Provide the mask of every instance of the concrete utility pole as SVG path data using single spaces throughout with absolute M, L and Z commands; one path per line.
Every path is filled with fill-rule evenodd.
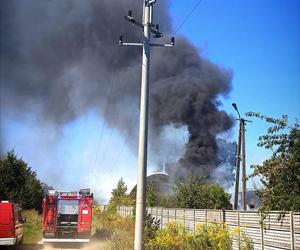
M 140 109 L 139 135 L 138 156 L 137 179 L 136 208 L 135 229 L 134 250 L 143 250 L 143 240 L 144 218 L 145 212 L 146 190 L 147 161 L 148 127 L 148 115 L 149 93 L 149 80 L 150 58 L 150 49 L 152 46 L 159 47 L 174 47 L 174 39 L 172 36 L 170 44 L 159 44 L 151 43 L 151 33 L 154 34 L 154 38 L 159 38 L 164 35 L 159 30 L 159 25 L 155 25 L 152 23 L 153 15 L 153 6 L 156 0 L 143 0 L 143 22 L 141 23 L 135 20 L 132 16 L 131 10 L 125 18 L 125 19 L 131 23 L 143 29 L 142 35 L 143 39 L 143 43 L 127 43 L 123 42 L 123 36 L 120 36 L 119 45 L 136 46 L 142 46 L 143 50 L 142 69 L 141 86 Z
M 247 210 L 246 197 L 246 161 L 245 143 L 245 127 L 246 121 L 245 119 L 241 119 L 240 123 L 242 124 L 242 160 L 242 184 L 243 182 L 242 189 L 242 206 L 243 210 Z
M 241 123 L 239 123 L 239 130 L 238 139 L 237 150 L 236 163 L 236 167 L 235 184 L 234 201 L 234 209 L 237 210 L 238 208 L 238 203 L 239 189 L 240 171 L 240 165 L 241 157 L 240 159 L 241 151 L 241 136 L 242 138 L 241 131 L 242 131 L 241 127 Z
M 235 184 L 234 201 L 234 209 L 237 210 L 238 208 L 239 185 L 240 177 L 240 162 L 242 159 L 242 206 L 243 210 L 247 210 L 246 197 L 246 162 L 245 141 L 245 128 L 246 122 L 252 122 L 241 117 L 239 111 L 236 104 L 234 102 L 232 105 L 237 112 L 239 119 L 239 128 L 238 143 L 237 147 L 236 168 Z

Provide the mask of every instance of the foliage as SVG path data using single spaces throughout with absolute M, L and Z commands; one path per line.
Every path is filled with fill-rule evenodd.
M 124 181 L 121 177 L 117 184 L 117 187 L 112 190 L 111 195 L 112 193 L 112 198 L 110 199 L 113 199 L 119 197 L 125 196 L 128 189 L 127 186 Z
M 43 189 L 40 181 L 37 179 L 36 174 L 27 164 L 22 158 L 18 158 L 14 151 L 10 151 L 4 158 L 0 160 L 0 192 L 1 196 L 0 199 L 7 200 L 17 203 L 24 209 L 30 209 L 34 208 L 40 210 L 43 196 Z
M 157 206 L 159 201 L 157 200 L 159 200 L 157 192 L 156 192 L 152 183 L 148 183 L 147 185 L 147 189 L 146 202 L 147 207 L 153 207 Z
M 133 218 L 128 217 L 124 218 L 119 215 L 115 214 L 111 214 L 108 221 L 106 217 L 106 223 L 103 224 L 104 228 L 110 232 L 111 234 L 111 248 L 116 250 L 123 249 L 133 249 L 134 235 L 134 222 Z
M 144 235 L 144 245 L 148 244 L 150 240 L 154 239 L 158 230 L 159 230 L 160 226 L 160 220 L 156 221 L 154 220 L 156 219 L 149 214 L 145 217 Z
M 33 210 L 29 210 L 25 211 L 22 211 L 22 216 L 26 218 L 26 222 L 24 225 L 24 242 L 25 244 L 32 243 L 36 243 L 41 240 L 42 236 L 41 231 L 42 225 L 42 220 L 41 216 L 37 211 Z
M 167 224 L 166 228 L 158 231 L 156 237 L 152 240 L 150 240 L 146 248 L 149 249 L 185 249 L 181 247 L 185 246 L 187 241 L 189 237 L 189 233 L 185 231 L 184 226 L 180 223 L 173 221 Z
M 199 249 L 231 249 L 232 247 L 232 243 L 231 234 L 235 234 L 235 231 L 231 232 L 229 230 L 225 223 L 220 223 L 218 224 L 212 223 L 206 226 L 201 224 L 197 226 L 197 231 L 193 243 L 202 247 Z
M 159 201 L 158 205 L 159 207 L 163 207 L 167 208 L 176 207 L 176 197 L 173 195 L 165 195 L 164 197 L 163 195 Z
M 96 234 L 102 231 L 103 228 L 102 223 L 102 216 L 103 212 L 101 211 L 101 207 L 97 205 L 94 205 L 93 207 L 92 224 L 92 234 Z
M 260 165 L 253 165 L 254 171 L 251 177 L 259 177 L 263 187 L 258 191 L 258 195 L 261 201 L 261 205 L 260 210 L 265 213 L 271 210 L 289 210 L 300 211 L 300 124 L 296 123 L 290 127 L 288 124 L 287 116 L 283 116 L 279 119 L 270 118 L 258 113 L 250 112 L 245 115 L 252 117 L 256 117 L 265 121 L 271 125 L 268 129 L 266 134 L 259 137 L 258 146 L 272 151 L 272 156 Z
M 155 190 L 153 183 L 149 183 L 147 184 L 147 188 L 146 203 L 147 207 L 175 207 L 176 205 L 175 196 L 170 194 L 168 195 L 159 195 Z
M 205 184 L 203 178 L 190 176 L 186 178 L 182 181 L 176 183 L 175 190 L 175 195 L 177 206 L 183 208 L 211 209 L 223 209 L 221 208 L 229 209 L 231 208 L 230 199 L 230 195 L 224 191 L 224 189 L 214 184 Z
M 231 238 L 241 232 L 239 228 L 233 230 L 229 230 L 225 223 L 210 223 L 206 226 L 201 224 L 197 225 L 196 233 L 186 231 L 182 224 L 174 221 L 172 221 L 167 224 L 166 228 L 158 231 L 155 238 L 149 241 L 150 242 L 146 245 L 146 249 L 151 249 L 169 250 L 167 249 L 178 250 L 184 249 L 189 250 L 205 250 L 209 249 L 216 250 L 231 250 L 233 241 Z M 242 239 L 244 243 L 241 244 L 241 250 L 249 250 L 254 248 L 250 240 L 243 234 Z
M 116 212 L 117 206 L 123 205 L 127 206 L 125 205 L 129 206 L 134 204 L 134 200 L 127 194 L 127 190 L 128 190 L 127 186 L 124 181 L 122 177 L 118 182 L 117 185 L 117 187 L 113 189 L 111 193 L 112 195 L 110 199 L 109 204 L 108 210 L 114 212 Z
M 250 250 L 254 249 L 254 245 L 252 240 L 251 238 L 247 236 L 245 232 L 239 229 L 241 237 L 241 250 Z

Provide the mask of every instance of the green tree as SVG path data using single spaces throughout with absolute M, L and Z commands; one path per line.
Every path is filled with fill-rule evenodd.
M 123 179 L 121 177 L 117 184 L 117 187 L 112 190 L 111 195 L 112 195 L 109 201 L 109 205 L 108 210 L 113 212 L 117 212 L 116 211 L 117 206 L 124 205 L 133 205 L 134 201 L 127 193 L 128 188 Z
M 252 117 L 256 117 L 265 121 L 271 125 L 268 129 L 266 134 L 259 137 L 258 146 L 272 151 L 272 156 L 259 165 L 253 165 L 254 171 L 250 177 L 259 177 L 263 186 L 257 193 L 261 201 L 260 210 L 266 212 L 272 210 L 289 210 L 300 211 L 300 125 L 297 121 L 293 126 L 288 126 L 288 117 L 284 115 L 279 119 L 276 119 L 265 116 L 258 113 L 250 112 L 245 115 Z
M 4 158 L 0 160 L 0 199 L 4 200 L 8 200 L 19 204 L 22 208 L 26 209 L 30 209 L 34 208 L 40 210 L 43 196 L 43 189 L 40 181 L 37 179 L 36 174 L 27 164 L 22 158 L 18 158 L 14 151 L 10 151 Z
M 176 202 L 178 207 L 186 208 L 209 209 L 222 209 L 220 208 L 231 209 L 230 199 L 230 195 L 224 191 L 224 189 L 214 184 L 206 184 L 202 177 L 196 177 L 190 176 L 181 181 L 176 183 L 175 188 L 175 194 Z
M 147 207 L 154 207 L 158 205 L 158 197 L 157 192 L 156 192 L 152 183 L 148 183 L 147 185 L 146 202 Z

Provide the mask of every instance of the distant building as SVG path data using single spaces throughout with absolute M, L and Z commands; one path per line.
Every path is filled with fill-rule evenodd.
M 156 172 L 147 176 L 147 183 L 151 185 L 158 196 L 164 196 L 169 194 L 173 192 L 173 188 L 170 182 L 170 180 L 169 175 L 163 172 Z M 129 195 L 135 198 L 136 196 L 136 184 L 131 191 Z
M 258 191 L 254 190 L 250 190 L 246 192 L 246 199 L 247 209 L 256 210 L 257 210 L 260 205 L 260 201 L 259 198 L 256 193 Z M 239 195 L 239 206 L 241 209 L 242 205 L 242 192 L 240 192 Z

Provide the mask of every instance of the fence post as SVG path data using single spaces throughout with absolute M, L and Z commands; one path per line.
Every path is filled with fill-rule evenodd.
M 207 214 L 207 210 L 205 210 L 205 227 L 207 228 L 208 221 Z
M 194 228 L 194 234 L 196 231 L 196 211 L 195 208 L 193 212 L 194 212 L 193 216 Z
M 226 211 L 223 207 L 222 212 L 222 221 L 225 225 L 226 221 Z
M 240 219 L 240 210 L 237 210 L 237 215 L 238 219 L 237 217 L 238 223 L 238 229 L 239 227 L 238 236 L 238 249 L 240 250 L 241 249 L 241 245 L 240 232 L 241 231 L 240 224 L 241 226 Z
M 163 208 L 161 208 L 161 230 L 163 227 Z
M 186 228 L 185 217 L 185 209 L 183 209 L 183 220 L 184 228 Z
M 294 215 L 293 211 L 290 211 L 290 230 L 291 246 L 291 250 L 295 250 L 295 246 L 294 233 Z
M 264 250 L 264 225 L 262 213 L 260 213 L 260 218 L 261 232 L 261 250 Z
M 156 223 L 158 220 L 158 207 L 156 207 L 155 216 L 156 214 L 155 219 L 156 217 Z

